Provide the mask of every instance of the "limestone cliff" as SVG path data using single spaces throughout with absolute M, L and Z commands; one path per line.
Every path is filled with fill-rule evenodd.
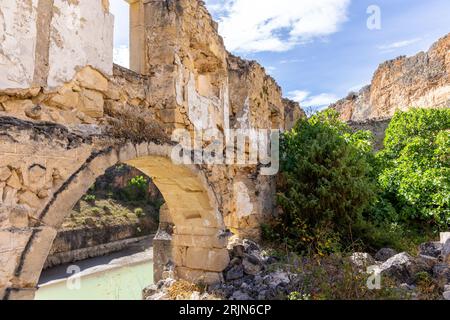
M 351 93 L 345 98 L 330 106 L 340 112 L 343 120 L 361 122 L 361 121 L 391 118 L 397 110 L 407 110 L 413 107 L 425 108 L 438 107 L 450 107 L 450 34 L 447 34 L 433 45 L 428 52 L 422 52 L 412 57 L 402 56 L 380 65 L 373 77 L 371 85 L 363 88 L 357 93 Z

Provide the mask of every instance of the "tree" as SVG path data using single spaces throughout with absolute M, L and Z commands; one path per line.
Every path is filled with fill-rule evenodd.
M 352 225 L 360 218 L 363 212 L 373 200 L 376 194 L 374 180 L 371 176 L 372 172 L 371 160 L 373 156 L 371 151 L 371 133 L 364 131 L 353 132 L 345 123 L 338 120 L 338 113 L 331 109 L 314 116 L 308 120 L 300 120 L 293 129 L 283 135 L 281 143 L 281 173 L 278 186 L 278 202 L 283 211 L 271 228 L 271 236 L 280 238 L 292 249 L 299 251 L 310 249 L 319 252 L 332 251 L 341 243 L 352 240 Z
M 425 223 L 438 228 L 446 230 L 450 224 L 450 109 L 413 109 L 407 112 L 399 112 L 395 114 L 386 132 L 385 145 L 385 150 L 379 153 L 378 158 L 381 165 L 381 172 L 379 176 L 379 182 L 384 191 L 386 196 L 391 202 L 399 213 L 399 220 L 405 222 L 412 222 Z

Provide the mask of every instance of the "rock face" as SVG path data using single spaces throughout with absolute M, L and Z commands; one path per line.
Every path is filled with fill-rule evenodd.
M 425 108 L 441 108 L 450 107 L 450 33 L 435 43 L 428 52 L 422 52 L 412 57 L 401 57 L 381 64 L 373 77 L 371 85 L 363 88 L 357 93 L 351 93 L 345 98 L 330 106 L 340 112 L 342 120 L 360 122 L 370 120 L 390 119 L 397 110 L 405 111 L 412 107 Z

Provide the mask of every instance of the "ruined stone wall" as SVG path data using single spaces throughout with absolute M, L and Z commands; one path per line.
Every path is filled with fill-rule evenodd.
M 259 238 L 260 222 L 273 213 L 274 201 L 274 177 L 261 175 L 261 164 L 251 162 L 247 165 L 221 164 L 176 165 L 170 161 L 173 144 L 169 142 L 175 129 L 184 129 L 191 134 L 213 129 L 220 135 L 228 136 L 231 129 L 265 129 L 290 127 L 301 113 L 297 105 L 282 100 L 280 88 L 258 64 L 241 60 L 228 54 L 214 22 L 201 1 L 193 0 L 162 1 L 140 1 L 143 31 L 143 75 L 112 64 L 112 17 L 108 11 L 108 0 L 77 1 L 47 0 L 15 1 L 7 0 L 0 3 L 0 40 L 0 83 L 0 298 L 29 298 L 33 296 L 36 283 L 57 231 L 70 209 L 104 171 L 119 162 L 126 162 L 151 176 L 168 203 L 155 245 L 160 245 L 161 250 L 155 250 L 155 260 L 158 277 L 163 275 L 165 266 L 172 265 L 178 276 L 189 280 L 211 282 L 220 281 L 220 274 L 230 261 L 225 248 L 229 234 Z
M 42 0 L 19 1 L 11 0 L 3 0 L 0 7 L 0 74 L 0 90 L 37 87 L 45 87 L 52 88 L 57 87 L 73 79 L 77 70 L 89 65 L 108 75 L 112 75 L 113 17 L 108 11 L 107 1 L 98 0 L 86 1 Z
M 439 107 L 444 108 L 450 107 L 450 33 L 435 43 L 428 52 L 422 52 L 412 57 L 401 57 L 381 64 L 375 73 L 370 86 L 364 88 L 358 93 L 353 93 L 330 107 L 340 111 L 343 120 L 360 122 L 361 121 L 391 118 L 397 110 L 405 111 L 412 107 L 425 108 Z

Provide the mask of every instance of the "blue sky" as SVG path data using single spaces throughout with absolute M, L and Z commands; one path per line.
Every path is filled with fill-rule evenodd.
M 428 50 L 431 44 L 450 31 L 450 0 L 444 0 L 301 0 L 207 0 L 206 4 L 219 24 L 220 32 L 228 49 L 237 55 L 260 62 L 282 87 L 284 95 L 299 101 L 304 108 L 312 107 L 320 108 L 370 83 L 373 73 L 381 62 L 402 55 L 413 55 L 420 51 Z M 122 0 L 111 0 L 112 10 L 116 17 L 115 44 L 115 60 L 122 64 L 127 64 L 128 20 L 127 4 Z M 381 28 L 367 28 L 368 19 L 372 23 Z M 379 8 L 379 21 L 376 14 Z

